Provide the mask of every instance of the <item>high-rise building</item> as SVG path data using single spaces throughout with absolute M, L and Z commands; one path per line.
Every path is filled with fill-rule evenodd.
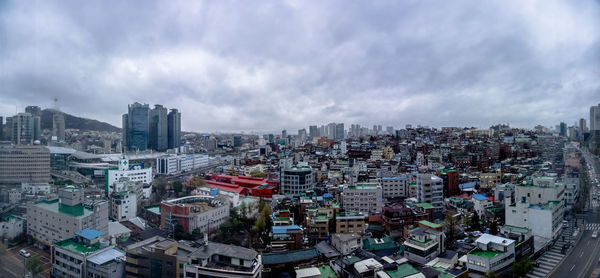
M 287 130 L 282 130 L 282 134 L 281 137 L 282 139 L 287 138 Z
M 586 130 L 586 122 L 584 118 L 581 118 L 579 121 L 579 126 L 580 136 L 583 136 L 583 134 Z
M 21 145 L 27 145 L 33 143 L 33 118 L 30 113 L 20 113 L 13 117 L 12 124 L 12 140 L 14 144 Z
M 168 148 L 171 149 L 175 148 L 179 148 L 181 144 L 181 113 L 176 109 L 171 109 L 168 115 Z
M 591 132 L 595 130 L 600 130 L 600 104 L 597 106 L 591 106 L 590 111 L 590 128 L 589 128 Z
M 123 129 L 124 145 L 127 150 L 137 150 L 142 151 L 147 149 L 148 143 L 149 115 L 149 106 L 146 104 L 143 105 L 137 102 L 131 105 L 128 105 L 128 114 L 123 115 Z
M 307 138 L 307 134 L 306 129 L 303 128 L 303 129 L 298 130 L 298 137 L 299 141 L 303 144 L 306 142 Z
M 390 135 L 394 135 L 394 130 L 393 126 L 387 126 L 386 128 L 386 132 Z
M 240 135 L 237 135 L 233 136 L 233 146 L 236 147 L 241 147 L 242 145 L 242 137 Z
M 65 117 L 63 113 L 57 111 L 57 112 L 53 114 L 53 136 L 56 136 L 57 141 L 64 141 L 65 139 Z
M 6 120 L 6 122 L 4 126 L 4 139 L 10 141 L 12 140 L 13 128 L 13 117 L 7 117 Z
M 562 122 L 561 122 L 559 126 L 559 136 L 563 137 L 567 137 L 567 127 L 566 123 Z
M 41 132 L 41 108 L 38 106 L 28 106 L 24 109 L 26 113 L 30 113 L 32 115 L 33 123 L 33 140 L 40 140 Z
M 338 123 L 335 125 L 335 129 L 334 140 L 338 141 L 339 140 L 344 140 L 345 134 L 344 123 Z
M 4 121 L 2 116 L 0 116 L 0 141 L 4 140 Z
M 166 108 L 161 105 L 155 105 L 155 108 L 150 110 L 149 115 L 149 125 L 148 148 L 158 151 L 165 151 L 168 147 L 168 123 L 167 125 L 168 112 L 167 108 Z
M 319 136 L 318 127 L 316 125 L 312 125 L 310 126 L 309 127 L 309 135 L 311 139 L 314 138 L 320 137 Z

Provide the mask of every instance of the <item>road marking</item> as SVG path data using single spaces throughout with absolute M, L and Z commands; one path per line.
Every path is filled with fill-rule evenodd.
M 574 269 L 575 265 L 573 265 L 570 270 L 570 272 Z
M 583 250 L 580 255 L 581 258 L 584 253 Z

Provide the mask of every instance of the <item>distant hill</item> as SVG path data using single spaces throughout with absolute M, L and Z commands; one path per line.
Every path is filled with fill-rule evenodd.
M 94 131 L 121 132 L 121 128 L 116 127 L 107 123 L 91 119 L 81 118 L 64 112 L 65 116 L 65 128 L 71 128 L 78 129 L 84 131 Z M 41 129 L 52 129 L 53 123 L 53 115 L 59 111 L 52 109 L 43 109 L 41 115 Z

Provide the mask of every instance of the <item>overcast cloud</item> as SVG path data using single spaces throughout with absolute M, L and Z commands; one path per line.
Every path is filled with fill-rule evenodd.
M 30 104 L 52 109 L 56 97 L 59 109 L 72 114 L 105 121 L 120 127 L 120 120 L 129 103 L 163 104 L 169 108 L 179 108 L 182 113 L 182 128 L 187 131 L 238 131 L 292 129 L 333 122 L 403 126 L 408 123 L 435 126 L 488 126 L 499 122 L 521 127 L 532 127 L 537 124 L 552 126 L 561 121 L 571 124 L 582 117 L 589 118 L 589 106 L 600 103 L 600 3 L 596 1 L 506 1 L 219 1 L 0 1 L 0 116 L 11 116 Z

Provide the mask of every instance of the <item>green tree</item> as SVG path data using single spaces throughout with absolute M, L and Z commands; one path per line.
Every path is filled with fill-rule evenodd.
M 206 183 L 203 177 L 199 176 L 194 176 L 189 180 L 189 184 L 190 186 L 195 188 L 196 187 L 204 186 Z
M 498 228 L 498 224 L 496 219 L 492 219 L 490 222 L 489 231 L 490 234 L 494 235 L 498 234 L 499 230 Z
M 26 265 L 25 266 L 26 270 L 30 272 L 31 273 L 33 277 L 35 277 L 40 274 L 43 270 L 43 263 L 38 256 L 33 256 L 26 261 Z
M 154 179 L 153 184 L 155 188 L 157 195 L 156 197 L 157 201 L 161 199 L 164 194 L 165 196 L 166 191 L 167 183 L 163 178 L 159 177 L 158 177 Z
M 181 224 L 176 224 L 174 232 L 174 236 L 175 240 L 192 240 L 194 239 L 192 235 L 190 234 L 185 232 L 183 226 L 179 225 Z
M 471 226 L 473 229 L 480 230 L 480 218 L 477 212 L 475 211 L 471 220 L 472 221 L 472 225 Z
M 526 257 L 524 258 L 523 258 L 519 261 L 514 263 L 512 267 L 513 275 L 516 277 L 525 277 L 529 272 L 533 270 L 534 264 L 531 258 L 530 257 Z
M 203 238 L 204 235 L 200 228 L 197 228 L 193 230 L 191 236 L 192 234 L 193 239 L 196 240 Z
M 181 181 L 176 181 L 172 183 L 173 190 L 177 193 L 181 193 L 183 188 L 183 183 L 182 185 Z
M 447 215 L 444 219 L 443 226 L 445 230 L 448 237 L 446 241 L 446 245 L 447 247 L 451 247 L 455 240 L 457 231 L 458 231 L 459 222 L 457 218 L 458 217 L 456 217 L 452 215 Z
M 466 213 L 463 218 L 462 221 L 463 221 L 463 225 L 468 229 L 472 224 L 472 218 L 469 213 Z
M 267 175 L 266 174 L 258 169 L 255 169 L 250 172 L 250 176 L 255 177 L 263 178 Z
M 483 275 L 485 276 L 482 277 L 487 278 L 496 278 L 498 277 L 495 272 L 491 271 L 492 272 L 489 272 Z

